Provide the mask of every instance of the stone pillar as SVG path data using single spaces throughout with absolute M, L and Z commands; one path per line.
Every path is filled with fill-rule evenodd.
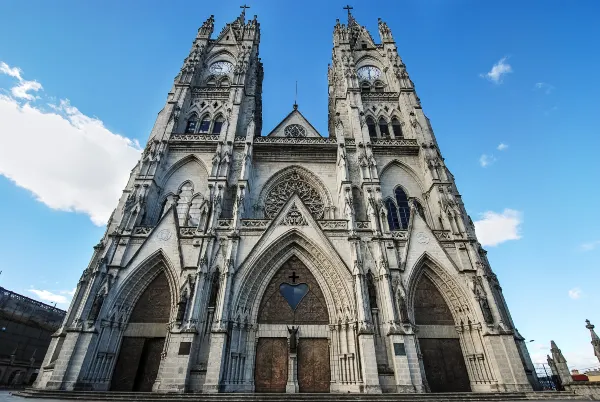
M 288 361 L 288 380 L 286 386 L 286 393 L 298 393 L 298 389 L 297 366 L 297 353 L 290 351 Z
M 223 369 L 223 365 L 226 354 L 227 338 L 228 335 L 226 331 L 214 331 L 211 335 L 211 339 L 209 355 L 207 365 L 207 370 L 205 382 L 203 388 L 203 393 L 216 393 L 220 392 L 220 381 Z
M 374 337 L 372 333 L 362 333 L 364 334 L 359 334 L 358 339 L 360 354 L 363 383 L 362 393 L 382 393 L 378 375 L 376 356 L 374 342 Z
M 404 341 L 404 336 L 399 334 L 388 335 L 388 339 L 392 363 L 394 371 L 396 387 L 396 392 L 401 393 L 412 393 L 416 391 L 412 381 L 409 365 L 408 357 L 406 351 L 406 345 Z

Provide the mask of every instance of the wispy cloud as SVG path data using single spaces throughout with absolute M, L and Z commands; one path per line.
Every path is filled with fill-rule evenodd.
M 497 150 L 502 151 L 503 151 L 509 148 L 509 145 L 508 145 L 504 143 L 500 143 L 497 147 Z
M 59 294 L 46 290 L 40 290 L 34 288 L 28 289 L 28 291 L 34 293 L 42 301 L 50 302 L 54 302 L 58 304 L 68 304 L 69 299 L 63 295 Z
M 574 300 L 580 299 L 582 297 L 583 293 L 583 292 L 580 288 L 576 287 L 577 288 L 570 289 L 568 292 L 569 297 Z
M 481 219 L 474 222 L 476 233 L 480 243 L 484 246 L 494 246 L 510 240 L 517 240 L 521 238 L 520 229 L 523 220 L 523 216 L 522 212 L 507 208 L 501 213 L 497 213 L 492 211 L 488 211 L 481 214 Z
M 580 250 L 585 251 L 590 251 L 600 247 L 600 240 L 596 240 L 596 241 L 587 242 L 580 245 Z
M 487 154 L 482 154 L 479 159 L 480 166 L 485 168 L 486 167 L 496 162 L 498 160 L 493 156 L 495 155 Z
M 494 64 L 489 72 L 480 74 L 480 77 L 487 79 L 495 84 L 501 84 L 503 81 L 503 76 L 509 73 L 513 72 L 511 65 L 507 63 L 507 57 L 503 57 L 503 58 L 499 60 L 496 64 Z
M 126 183 L 131 169 L 138 160 L 140 152 L 139 145 L 127 138 L 108 130 L 100 119 L 83 114 L 66 99 L 41 105 L 42 101 L 28 92 L 40 90 L 42 84 L 22 79 L 23 71 L 0 61 L 0 72 L 19 81 L 7 95 L 0 95 L 0 174 L 12 180 L 15 184 L 32 192 L 38 200 L 52 209 L 86 213 L 95 225 L 102 225 L 106 223 Z M 25 138 L 28 146 L 22 146 Z
M 24 80 L 21 75 L 22 71 L 19 67 L 11 67 L 4 62 L 0 62 L 0 72 L 14 78 L 18 79 L 18 84 L 11 88 L 11 92 L 13 97 L 19 99 L 33 100 L 37 97 L 34 95 L 27 92 L 31 92 L 29 91 L 37 92 L 43 89 L 41 84 L 36 81 L 32 81 Z
M 552 85 L 544 82 L 537 82 L 534 86 L 535 89 L 541 91 L 542 91 L 547 95 L 548 95 L 556 88 Z

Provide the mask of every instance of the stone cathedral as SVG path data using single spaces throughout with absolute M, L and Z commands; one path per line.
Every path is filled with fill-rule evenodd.
M 333 29 L 332 59 L 328 69 L 328 133 L 319 133 L 295 104 L 277 127 L 262 129 L 263 63 L 259 57 L 260 27 L 256 17 L 247 19 L 245 5 L 240 16 L 215 36 L 213 15 L 202 24 L 153 128 L 150 137 L 87 268 L 83 272 L 64 322 L 54 335 L 34 387 L 43 389 L 175 392 L 320 392 L 343 393 L 502 392 L 531 390 L 537 381 L 528 351 L 513 322 L 496 276 L 492 271 L 434 135 L 387 23 L 378 20 L 379 42 L 348 12 L 347 25 L 337 21 Z

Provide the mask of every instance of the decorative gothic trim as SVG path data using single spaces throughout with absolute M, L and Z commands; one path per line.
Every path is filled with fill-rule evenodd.
M 328 138 L 314 137 L 258 137 L 254 139 L 254 144 L 294 144 L 301 145 L 324 144 L 336 144 L 336 139 L 327 137 Z
M 318 223 L 320 224 L 322 229 L 327 230 L 347 230 L 348 228 L 348 224 L 347 220 L 323 220 Z
M 205 134 L 177 134 L 175 133 L 171 135 L 170 140 L 172 142 L 202 142 L 213 143 L 219 141 L 219 135 Z
M 232 301 L 232 311 L 251 311 L 252 323 L 256 322 L 258 312 L 258 308 L 264 292 L 273 275 L 278 271 L 279 267 L 293 255 L 297 256 L 312 272 L 320 286 L 326 299 L 330 320 L 334 323 L 345 314 L 355 315 L 354 295 L 348 285 L 348 279 L 340 274 L 338 264 L 333 264 L 328 256 L 315 244 L 309 240 L 301 233 L 294 229 L 275 241 L 263 254 L 253 261 L 249 262 L 250 266 L 246 269 L 243 265 L 237 272 L 242 275 L 237 281 L 232 294 L 237 295 L 237 299 Z M 349 274 L 348 269 L 343 270 Z
M 394 146 L 407 146 L 418 147 L 418 145 L 417 140 L 413 139 L 379 139 L 375 140 L 371 140 L 371 144 L 374 146 L 387 146 L 385 147 Z
M 280 223 L 280 225 L 285 226 L 307 226 L 308 224 L 306 220 L 302 214 L 298 209 L 295 203 L 294 203 L 283 218 Z
M 332 203 L 328 193 L 321 181 L 311 172 L 301 167 L 293 166 L 283 170 L 271 178 L 264 186 L 258 203 L 264 207 L 264 213 L 266 218 L 273 219 L 294 193 L 296 193 L 311 213 L 316 219 L 322 219 L 326 210 Z

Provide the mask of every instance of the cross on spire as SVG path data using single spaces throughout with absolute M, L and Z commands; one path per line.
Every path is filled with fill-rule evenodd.
M 346 6 L 342 8 L 348 11 L 348 13 L 349 15 L 351 11 L 349 11 L 353 9 L 354 8 L 349 5 Z
M 245 4 L 239 7 L 243 9 L 243 12 L 241 12 L 245 15 L 246 8 L 247 9 L 251 7 L 249 6 L 248 6 Z
M 292 281 L 292 283 L 295 283 L 296 279 L 299 279 L 299 276 L 296 275 L 295 271 L 293 271 L 292 275 L 289 276 L 289 277 Z
M 342 8 L 346 10 L 347 10 L 348 14 L 348 24 L 350 25 L 354 20 L 353 15 L 352 17 L 351 11 L 353 8 L 352 6 L 348 5 Z

